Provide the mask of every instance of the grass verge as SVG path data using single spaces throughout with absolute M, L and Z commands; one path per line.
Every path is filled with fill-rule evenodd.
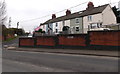
M 11 38 L 10 38 L 2 42 L 8 42 L 13 40 L 17 38 L 19 36 Z

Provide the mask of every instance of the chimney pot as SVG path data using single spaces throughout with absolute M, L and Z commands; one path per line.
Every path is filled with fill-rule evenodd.
M 71 11 L 69 10 L 66 11 L 66 16 L 71 14 Z
M 55 19 L 56 17 L 56 15 L 54 14 L 52 14 L 52 19 Z
M 94 6 L 93 2 L 89 2 L 87 6 L 89 6 L 85 9 L 89 9 L 89 10 L 94 8 Z

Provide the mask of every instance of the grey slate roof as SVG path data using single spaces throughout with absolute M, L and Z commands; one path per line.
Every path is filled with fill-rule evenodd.
M 109 4 L 105 4 L 107 5 L 97 6 L 99 7 L 93 7 L 95 8 L 88 10 L 90 9 L 86 9 L 86 10 L 74 13 L 71 14 L 67 16 L 65 16 L 67 15 L 63 16 L 57 18 L 51 19 L 47 21 L 44 23 L 43 24 L 43 25 L 47 24 L 61 21 L 66 20 L 67 20 L 75 18 L 82 17 L 95 14 L 102 13 L 103 11 Z M 82 13 L 81 14 L 81 12 L 82 12 Z
M 86 10 L 80 15 L 82 16 L 93 15 L 93 14 L 102 13 L 103 11 L 109 4 L 106 4 L 106 5 L 95 7 L 94 9 L 90 10 Z

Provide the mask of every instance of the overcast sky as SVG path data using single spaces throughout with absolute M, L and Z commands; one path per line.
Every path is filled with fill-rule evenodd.
M 117 5 L 119 4 L 115 2 L 117 2 L 120 1 L 120 0 L 10 0 L 5 0 L 7 5 L 7 13 L 8 17 L 11 17 L 12 21 L 11 25 L 13 25 L 10 27 L 16 27 L 16 23 L 19 22 L 20 22 L 20 24 L 19 28 L 24 28 L 26 32 L 27 31 L 33 31 L 34 28 L 38 26 L 39 26 L 39 24 L 44 22 L 49 19 L 51 19 L 51 16 L 49 16 L 42 18 L 41 17 L 48 15 L 50 15 L 54 14 L 54 13 L 62 10 L 67 9 L 73 6 L 75 6 L 82 3 L 92 1 L 96 7 L 97 6 L 102 5 L 110 3 L 110 2 L 111 1 L 111 3 L 115 3 L 112 6 Z M 79 6 L 75 8 L 70 9 L 72 13 L 82 10 L 83 10 L 87 7 L 87 3 L 84 4 Z M 65 15 L 65 11 L 63 12 L 62 12 L 58 14 L 56 14 L 57 17 L 63 15 Z M 35 19 L 37 20 L 32 20 L 30 19 Z M 36 19 L 37 18 L 41 18 L 40 19 Z M 30 21 L 26 21 L 26 20 L 30 20 Z M 8 25 L 9 24 L 5 25 L 8 26 Z

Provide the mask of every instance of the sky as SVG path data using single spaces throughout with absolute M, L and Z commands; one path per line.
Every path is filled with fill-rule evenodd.
M 11 17 L 11 27 L 15 27 L 16 29 L 17 25 L 17 22 L 19 22 L 19 28 L 23 28 L 26 32 L 32 32 L 34 29 L 35 28 L 41 24 L 39 23 L 43 23 L 48 20 L 51 19 L 51 15 L 62 10 L 69 9 L 70 7 L 74 7 L 75 8 L 70 9 L 72 13 L 86 9 L 87 5 L 88 2 L 91 1 L 93 2 L 95 7 L 98 6 L 110 3 L 110 2 L 113 3 L 112 6 L 116 5 L 117 7 L 118 5 L 118 3 L 116 2 L 120 1 L 120 0 L 4 0 L 6 1 L 7 9 L 7 14 L 8 18 Z M 57 13 L 56 15 L 57 17 L 65 15 L 65 11 L 64 11 L 60 13 Z M 7 20 L 6 26 L 8 27 L 8 22 Z M 82 4 L 76 7 L 73 6 L 79 5 L 77 4 Z

